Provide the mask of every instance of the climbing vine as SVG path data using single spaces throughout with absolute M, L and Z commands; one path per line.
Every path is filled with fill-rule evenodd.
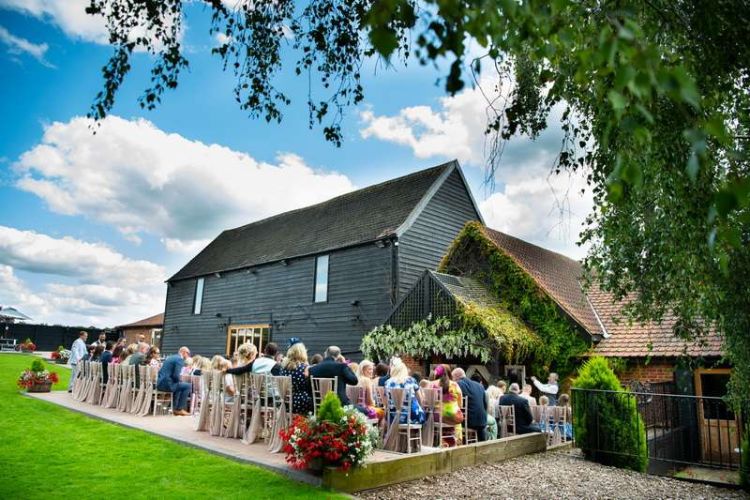
M 483 363 L 488 363 L 499 354 L 508 360 L 515 360 L 524 357 L 541 346 L 538 337 L 521 322 L 505 311 L 495 308 L 477 306 L 473 304 L 459 304 L 458 313 L 455 318 L 440 317 L 434 318 L 430 317 L 413 323 L 406 329 L 398 329 L 390 325 L 381 325 L 370 331 L 362 340 L 361 349 L 366 357 L 382 359 L 399 354 L 428 360 L 434 355 L 448 358 L 471 357 L 477 358 Z
M 521 320 L 538 335 L 538 341 L 533 349 L 528 350 L 530 364 L 533 372 L 540 375 L 548 371 L 555 370 L 563 377 L 573 372 L 578 358 L 588 350 L 589 346 L 578 329 L 559 307 L 534 281 L 531 277 L 489 239 L 479 223 L 468 223 L 452 244 L 440 265 L 439 270 L 446 273 L 470 276 L 486 285 L 509 313 Z

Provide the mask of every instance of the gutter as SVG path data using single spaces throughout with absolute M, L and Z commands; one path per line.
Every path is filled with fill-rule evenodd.
M 590 300 L 587 293 L 586 293 L 581 286 L 581 290 L 587 302 L 593 313 L 602 332 L 601 336 L 604 340 L 611 336 L 607 331 L 596 309 Z M 580 288 L 580 281 L 579 286 Z

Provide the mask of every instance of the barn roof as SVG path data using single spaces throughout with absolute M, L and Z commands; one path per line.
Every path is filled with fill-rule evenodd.
M 143 319 L 137 321 L 129 324 L 121 325 L 115 328 L 122 329 L 132 328 L 147 327 L 159 327 L 163 326 L 164 320 L 164 313 L 160 313 L 153 316 Z
M 452 171 L 461 171 L 456 160 L 444 164 L 339 196 L 315 205 L 283 213 L 233 229 L 225 230 L 168 281 L 179 280 L 224 271 L 240 269 L 291 258 L 328 252 L 337 249 L 375 241 L 396 235 L 400 228 L 405 227 L 424 206 Z
M 677 357 L 682 355 L 715 357 L 723 355 L 721 338 L 713 331 L 694 341 L 685 341 L 674 334 L 676 319 L 668 316 L 662 322 L 631 323 L 623 317 L 624 303 L 615 301 L 613 296 L 594 284 L 585 293 L 581 285 L 582 267 L 580 263 L 561 254 L 551 251 L 489 228 L 482 228 L 488 238 L 530 276 L 544 292 L 562 308 L 567 314 L 590 334 L 602 339 L 594 346 L 594 353 L 612 357 Z

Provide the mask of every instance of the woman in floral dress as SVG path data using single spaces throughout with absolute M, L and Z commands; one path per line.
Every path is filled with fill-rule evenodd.
M 442 441 L 443 446 L 453 447 L 462 442 L 462 423 L 464 419 L 461 409 L 461 404 L 463 397 L 461 390 L 457 383 L 451 380 L 449 374 L 449 367 L 446 365 L 438 365 L 433 372 L 432 381 L 433 387 L 441 389 L 442 395 L 442 406 L 439 410 L 442 415 L 443 424 L 455 424 L 455 436 L 443 436 Z

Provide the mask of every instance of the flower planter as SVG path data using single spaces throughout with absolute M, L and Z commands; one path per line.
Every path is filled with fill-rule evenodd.
M 35 393 L 39 393 L 50 392 L 52 383 L 50 382 L 46 382 L 48 383 L 43 383 L 35 384 L 31 385 L 27 390 L 27 392 Z
M 34 350 L 23 348 L 21 348 L 21 351 L 24 353 L 33 353 L 34 351 Z
M 68 359 L 62 359 L 59 358 L 54 360 L 54 362 L 57 364 L 63 364 L 63 365 L 68 363 Z

